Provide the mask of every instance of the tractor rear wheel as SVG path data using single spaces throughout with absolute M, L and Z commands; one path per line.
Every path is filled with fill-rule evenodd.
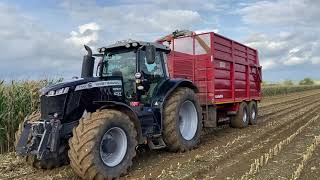
M 198 145 L 200 141 L 200 136 L 202 128 L 202 121 L 200 112 L 201 108 L 199 104 L 198 99 L 194 91 L 189 88 L 179 88 L 171 94 L 166 102 L 165 101 L 163 124 L 164 127 L 163 132 L 163 137 L 166 144 L 169 150 L 177 152 L 178 151 L 183 152 L 192 149 Z
M 135 149 L 137 145 L 137 133 L 133 123 L 126 114 L 116 110 L 106 109 L 92 113 L 88 113 L 85 117 L 81 118 L 78 126 L 73 129 L 73 137 L 69 139 L 69 143 L 70 149 L 68 153 L 71 166 L 76 173 L 83 179 L 110 179 L 117 178 L 126 173 L 128 168 L 132 165 L 132 159 L 135 157 L 136 153 Z
M 63 146 L 61 146 L 59 150 L 59 156 L 58 154 L 57 158 L 52 158 L 44 160 L 38 160 L 36 156 L 32 155 L 27 156 L 25 157 L 25 161 L 30 165 L 36 168 L 41 169 L 51 169 L 65 165 L 69 163 L 68 157 L 67 154 L 67 147 Z M 23 131 L 24 123 L 26 121 L 24 121 L 19 124 L 19 127 L 15 134 L 15 147 L 17 147 L 20 137 Z M 38 112 L 34 112 L 26 118 L 27 123 L 28 122 L 32 122 L 37 121 L 40 119 L 40 113 Z M 31 141 L 31 137 L 29 137 L 29 141 Z
M 248 105 L 249 109 L 249 115 L 250 121 L 249 119 L 249 124 L 253 125 L 257 124 L 257 121 L 258 109 L 256 101 L 251 101 L 251 103 L 250 101 Z
M 248 106 L 246 102 L 242 102 L 239 107 L 237 114 L 235 116 L 231 117 L 231 126 L 235 128 L 244 128 L 248 126 L 249 122 L 249 110 Z

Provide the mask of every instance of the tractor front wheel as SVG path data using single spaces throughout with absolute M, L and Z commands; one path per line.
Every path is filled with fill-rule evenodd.
M 81 118 L 78 126 L 73 131 L 73 136 L 69 141 L 70 149 L 68 153 L 71 166 L 76 173 L 83 179 L 110 179 L 117 178 L 126 173 L 128 168 L 132 165 L 132 159 L 135 157 L 136 153 L 135 149 L 137 145 L 137 133 L 133 123 L 126 114 L 115 110 L 105 109 L 92 113 L 88 113 L 86 117 Z

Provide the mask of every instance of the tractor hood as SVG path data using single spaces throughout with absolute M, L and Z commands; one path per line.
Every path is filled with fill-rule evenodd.
M 79 119 L 83 113 L 84 109 L 91 108 L 95 106 L 94 102 L 109 101 L 122 101 L 124 97 L 123 94 L 123 88 L 122 77 L 118 76 L 114 76 L 110 77 L 106 77 L 102 78 L 98 77 L 86 78 L 63 82 L 43 88 L 40 92 L 41 92 L 40 104 L 41 114 L 41 119 L 51 119 L 56 113 L 58 116 L 58 118 L 64 122 L 69 122 L 74 121 Z
M 53 96 L 68 93 L 69 90 L 77 91 L 94 88 L 96 87 L 100 87 L 115 86 L 122 87 L 122 78 L 120 77 L 109 77 L 106 79 L 102 79 L 98 77 L 94 77 L 90 78 L 83 78 L 72 80 L 66 81 L 52 85 L 46 87 L 41 89 L 40 92 L 41 95 Z
M 66 87 L 73 89 L 71 88 L 75 88 L 78 85 L 84 84 L 84 83 L 97 81 L 100 79 L 98 78 L 81 78 L 77 79 L 68 80 L 52 85 L 45 87 L 39 90 L 41 95 L 46 95 L 51 91 L 55 91 L 64 88 L 68 88 Z

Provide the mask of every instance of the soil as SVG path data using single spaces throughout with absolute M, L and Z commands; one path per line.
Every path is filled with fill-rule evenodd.
M 128 179 L 203 179 L 290 179 L 294 177 L 300 179 L 319 179 L 320 175 L 320 144 L 315 142 L 316 137 L 320 135 L 320 90 L 313 90 L 302 92 L 264 98 L 259 105 L 259 113 L 257 125 L 252 125 L 247 128 L 241 129 L 231 128 L 227 125 L 213 129 L 205 129 L 202 134 L 201 138 L 201 142 L 198 148 L 184 153 L 172 153 L 165 150 L 155 150 L 151 151 L 147 148 L 140 148 L 131 168 L 130 167 L 129 173 L 121 178 Z M 21 158 L 16 157 L 14 153 L 9 153 L 4 155 L 0 155 L 0 179 L 79 179 L 70 167 L 66 166 L 50 170 L 38 170 L 26 165 Z

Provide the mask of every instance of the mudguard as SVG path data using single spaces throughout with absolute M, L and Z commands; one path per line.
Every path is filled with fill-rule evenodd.
M 101 107 L 98 109 L 112 109 L 117 110 L 123 112 L 128 115 L 131 121 L 133 121 L 135 127 L 137 131 L 138 136 L 138 140 L 139 144 L 142 144 L 145 140 L 145 139 L 142 134 L 142 130 L 140 121 L 136 113 L 131 107 L 126 104 L 121 102 L 111 101 L 103 101 L 99 102 L 94 102 L 94 104 L 99 104 Z
M 186 79 L 178 78 L 176 79 L 168 79 L 159 84 L 158 90 L 153 100 L 153 104 L 156 102 L 165 102 L 166 98 L 168 98 L 173 91 L 179 87 L 187 87 L 193 89 L 196 93 L 200 91 L 198 89 L 192 81 Z
M 157 107 L 160 109 L 161 119 L 161 128 L 162 130 L 163 118 L 162 116 L 164 107 L 166 100 L 177 88 L 182 87 L 186 87 L 190 88 L 196 92 L 197 93 L 199 92 L 198 88 L 196 86 L 192 81 L 186 79 L 180 78 L 176 78 L 178 79 L 168 79 L 159 84 L 158 90 L 152 101 L 152 106 Z

